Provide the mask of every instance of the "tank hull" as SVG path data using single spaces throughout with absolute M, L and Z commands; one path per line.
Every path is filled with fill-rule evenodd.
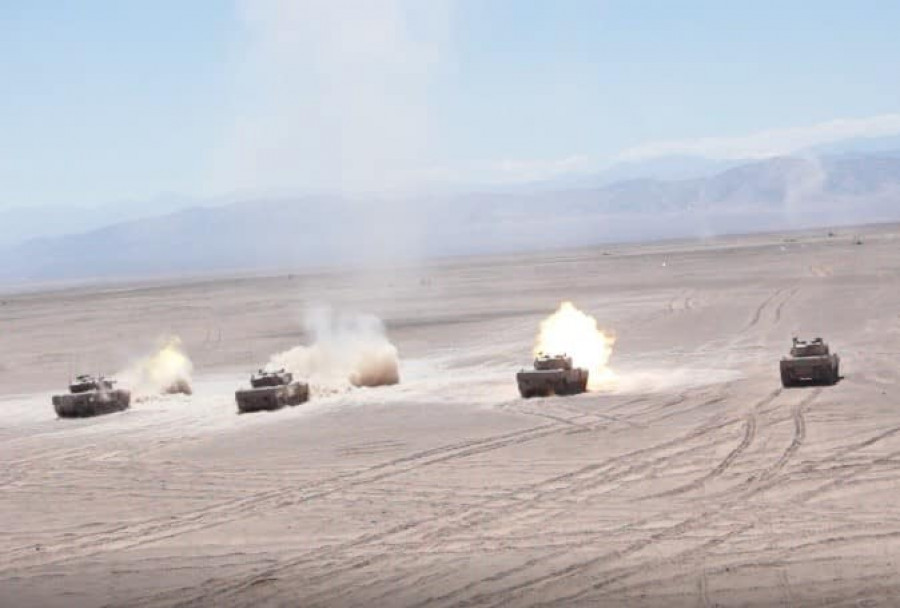
M 126 410 L 130 405 L 130 392 L 121 388 L 107 391 L 94 391 L 72 394 L 56 395 L 52 397 L 52 402 L 57 415 L 61 418 L 75 418 L 96 416 Z
M 171 395 L 176 394 L 192 395 L 192 386 L 185 380 L 179 379 L 164 388 L 163 393 Z
M 517 382 L 520 394 L 524 398 L 555 395 L 571 395 L 586 392 L 588 377 L 587 370 L 577 368 L 566 370 L 533 370 L 521 371 L 517 373 Z
M 295 406 L 307 401 L 309 397 L 308 385 L 300 382 L 294 382 L 286 385 L 272 386 L 246 389 L 242 389 L 235 392 L 235 397 L 239 413 L 244 413 L 260 411 L 272 411 L 280 409 L 285 406 Z
M 802 357 L 791 357 L 783 359 L 780 363 L 781 380 L 784 387 L 790 387 L 805 384 L 816 384 L 833 385 L 840 379 L 839 365 L 840 361 L 836 353 L 824 356 Z

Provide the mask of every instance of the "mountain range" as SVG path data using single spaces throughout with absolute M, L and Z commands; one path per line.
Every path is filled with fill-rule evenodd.
M 0 255 L 0 279 L 3 283 L 181 275 L 214 272 L 282 270 L 313 266 L 399 262 L 433 257 L 589 245 L 600 243 L 682 237 L 704 237 L 718 234 L 900 220 L 900 153 L 884 152 L 812 157 L 781 157 L 741 163 L 711 174 L 685 179 L 634 178 L 596 185 L 565 184 L 516 192 L 473 192 L 465 194 L 436 194 L 402 198 L 317 196 L 244 200 L 216 206 L 198 206 L 144 218 L 132 217 L 68 234 L 53 233 L 6 247 Z

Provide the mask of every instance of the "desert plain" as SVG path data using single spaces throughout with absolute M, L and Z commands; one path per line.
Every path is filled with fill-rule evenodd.
M 0 606 L 393 606 L 443 608 L 477 606 L 893 606 L 900 599 L 900 226 L 738 237 L 448 260 L 395 268 L 104 284 L 8 291 L 0 308 Z M 302 311 L 312 303 L 379 316 L 402 357 L 400 385 L 315 393 L 309 403 L 271 413 L 237 415 L 233 392 L 273 354 L 303 343 Z M 538 323 L 568 299 L 617 337 L 610 365 L 616 377 L 604 390 L 568 397 L 520 399 L 514 373 L 529 363 Z M 58 420 L 49 401 L 77 371 L 114 373 L 161 335 L 178 335 L 194 363 L 194 394 L 137 399 L 126 412 L 89 419 Z M 842 358 L 842 380 L 835 386 L 782 389 L 777 367 L 793 336 L 825 338 Z

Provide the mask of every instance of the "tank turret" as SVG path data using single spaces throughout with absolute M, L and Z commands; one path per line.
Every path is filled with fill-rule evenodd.
M 92 391 L 107 390 L 112 390 L 115 383 L 115 380 L 109 380 L 101 376 L 96 378 L 90 375 L 78 375 L 73 382 L 70 383 L 69 388 L 70 393 L 77 394 Z
M 257 388 L 278 386 L 289 385 L 293 379 L 292 374 L 282 369 L 271 371 L 260 369 L 258 372 L 252 375 L 250 381 L 252 387 Z
M 537 370 L 569 370 L 573 369 L 572 359 L 565 354 L 557 355 L 549 355 L 541 353 L 535 358 L 533 366 Z

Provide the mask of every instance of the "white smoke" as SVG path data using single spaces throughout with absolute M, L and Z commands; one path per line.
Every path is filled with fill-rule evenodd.
M 304 330 L 313 338 L 309 346 L 298 346 L 286 351 L 273 355 L 267 365 L 267 369 L 285 368 L 299 378 L 310 382 L 313 389 L 329 391 L 345 389 L 351 386 L 379 386 L 399 383 L 399 357 L 397 348 L 388 339 L 384 325 L 376 316 L 337 314 L 327 307 L 308 310 L 304 319 Z
M 179 337 L 173 336 L 162 341 L 156 352 L 142 358 L 125 370 L 115 375 L 123 384 L 123 388 L 129 388 L 138 396 L 181 393 L 192 394 L 192 377 L 193 365 L 190 359 L 184 351 Z
M 235 191 L 295 192 L 312 190 L 375 191 L 406 189 L 421 168 L 432 138 L 430 117 L 432 81 L 448 37 L 451 7 L 446 0 L 411 1 L 403 0 L 242 0 L 236 3 L 238 19 L 244 29 L 235 47 L 231 99 L 232 121 L 212 157 L 210 189 L 216 192 Z

